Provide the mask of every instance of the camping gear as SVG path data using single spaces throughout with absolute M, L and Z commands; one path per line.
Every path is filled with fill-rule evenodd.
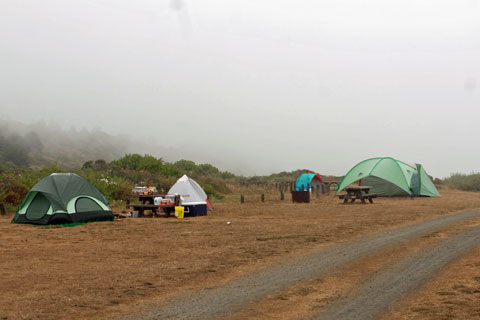
M 156 188 L 157 187 L 147 186 L 136 186 L 132 189 L 132 193 L 137 196 L 140 195 L 146 195 L 144 196 L 151 195 L 159 193 L 158 192 Z
M 90 221 L 95 220 L 113 220 L 114 217 L 106 199 L 95 187 L 82 177 L 72 173 L 54 173 L 39 181 L 29 192 L 18 208 L 15 216 L 12 222 L 17 223 L 39 224 L 43 225 L 50 224 L 61 224 Z
M 183 219 L 184 217 L 184 212 L 185 214 L 184 207 L 182 206 L 175 206 L 175 217 L 177 217 L 179 219 Z
M 154 199 L 154 203 L 155 205 L 159 205 L 164 201 L 163 197 L 155 197 Z
M 207 215 L 207 206 L 211 208 L 209 205 L 208 199 L 206 194 L 199 184 L 192 179 L 185 175 L 184 175 L 172 186 L 168 192 L 168 195 L 180 195 L 180 205 L 185 207 L 185 216 L 200 216 Z
M 337 193 L 343 190 L 351 184 L 360 181 L 360 185 L 371 186 L 370 192 L 382 196 L 423 196 L 438 197 L 439 193 L 428 175 L 421 164 L 409 164 L 390 157 L 378 157 L 365 160 L 354 166 L 340 181 L 337 187 Z
M 302 173 L 296 181 L 296 191 L 303 191 L 320 190 L 321 192 L 320 188 L 323 188 L 323 182 L 321 177 L 319 174 L 311 173 Z

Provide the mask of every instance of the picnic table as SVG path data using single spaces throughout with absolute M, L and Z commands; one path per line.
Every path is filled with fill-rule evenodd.
M 369 186 L 353 186 L 351 187 L 347 187 L 345 190 L 346 194 L 339 195 L 339 199 L 343 199 L 344 200 L 344 204 L 348 202 L 348 200 L 351 200 L 351 203 L 354 203 L 356 199 L 357 199 L 361 200 L 363 204 L 365 204 L 367 199 L 370 203 L 373 203 L 373 198 L 377 198 L 377 194 L 371 194 L 370 191 L 371 187 Z
M 138 212 L 138 216 L 144 216 L 144 210 L 152 210 L 152 216 L 155 217 L 158 211 L 163 211 L 166 217 L 169 217 L 175 210 L 175 205 L 178 205 L 180 202 L 180 197 L 176 198 L 174 203 L 170 204 L 160 204 L 158 205 L 154 204 L 154 197 L 164 197 L 164 195 L 156 194 L 152 194 L 148 195 L 137 195 L 138 199 L 143 203 L 139 204 L 131 204 L 129 199 L 127 199 L 126 208 L 132 208 L 133 210 Z

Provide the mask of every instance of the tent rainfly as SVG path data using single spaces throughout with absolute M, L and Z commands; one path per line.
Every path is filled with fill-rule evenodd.
M 17 223 L 38 224 L 42 225 L 51 224 L 60 224 L 101 220 L 113 220 L 114 217 L 106 199 L 95 187 L 82 177 L 72 173 L 54 173 L 39 181 L 29 192 L 18 208 L 12 223 Z
M 323 188 L 322 179 L 319 174 L 311 173 L 302 173 L 296 181 L 296 191 L 310 191 L 312 187 L 313 188 Z
M 172 186 L 168 192 L 168 194 L 179 194 L 181 197 L 181 205 L 185 207 L 185 216 L 200 216 L 207 215 L 207 205 L 210 209 L 212 208 L 209 202 L 206 194 L 202 188 L 197 182 L 185 175 L 178 179 L 176 183 Z
M 351 184 L 359 181 L 360 184 L 371 186 L 371 192 L 383 196 L 405 196 L 410 195 L 421 196 L 438 197 L 439 193 L 435 186 L 421 164 L 409 164 L 390 157 L 379 157 L 365 160 L 354 166 L 340 181 L 337 188 L 337 192 L 341 191 Z

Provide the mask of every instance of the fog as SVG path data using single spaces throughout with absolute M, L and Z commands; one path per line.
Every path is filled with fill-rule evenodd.
M 453 1 L 302 1 L 124 0 L 99 0 L 79 1 L 57 0 L 1 0 L 0 6 L 0 117 L 4 120 L 19 120 L 28 125 L 42 120 L 60 125 L 65 129 L 99 129 L 113 135 L 129 135 L 132 139 L 158 147 L 159 153 L 177 150 L 171 154 L 156 154 L 167 159 L 181 157 L 212 164 L 241 174 L 262 174 L 308 167 L 324 174 L 342 175 L 353 165 L 367 157 L 390 156 L 409 162 L 422 163 L 430 175 L 442 178 L 454 172 L 480 171 L 480 153 L 477 124 L 480 115 L 480 2 L 475 0 Z

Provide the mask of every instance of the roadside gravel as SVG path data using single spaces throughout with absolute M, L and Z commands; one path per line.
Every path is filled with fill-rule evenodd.
M 336 304 L 331 310 L 317 316 L 313 319 L 323 319 L 327 320 L 338 319 L 375 319 L 391 305 L 403 296 L 417 288 L 426 282 L 430 277 L 450 263 L 478 245 L 480 245 L 480 227 L 474 227 L 462 233 L 442 241 L 436 245 L 426 248 L 419 254 L 408 256 L 390 268 L 383 270 L 364 282 L 357 290 L 352 291 L 350 295 L 342 302 Z
M 317 251 L 290 261 L 237 278 L 224 285 L 190 293 L 190 294 L 172 298 L 163 305 L 155 306 L 141 314 L 129 315 L 125 319 L 202 319 L 223 318 L 233 314 L 240 308 L 276 292 L 286 289 L 290 286 L 324 275 L 343 265 L 379 250 L 405 242 L 456 222 L 480 216 L 480 210 L 476 210 L 434 219 L 388 231 L 378 233 L 372 236 L 349 243 L 337 245 L 326 249 Z M 408 269 L 405 274 L 412 279 L 411 283 L 413 287 L 421 281 L 411 276 Z M 438 260 L 438 265 L 450 262 L 436 257 L 431 258 Z M 337 312 L 347 312 L 340 309 L 332 312 L 329 316 L 336 317 Z M 382 307 L 391 301 L 385 297 L 385 304 L 379 304 L 378 307 Z M 418 268 L 425 268 L 426 272 L 430 272 L 426 265 L 419 265 Z M 397 297 L 394 293 L 398 291 L 392 289 L 392 300 Z M 389 277 L 378 279 L 379 283 Z M 406 288 L 397 295 L 409 290 Z M 467 245 L 459 240 L 459 244 Z M 409 266 L 408 262 L 405 267 Z M 472 240 L 474 244 L 476 240 Z

